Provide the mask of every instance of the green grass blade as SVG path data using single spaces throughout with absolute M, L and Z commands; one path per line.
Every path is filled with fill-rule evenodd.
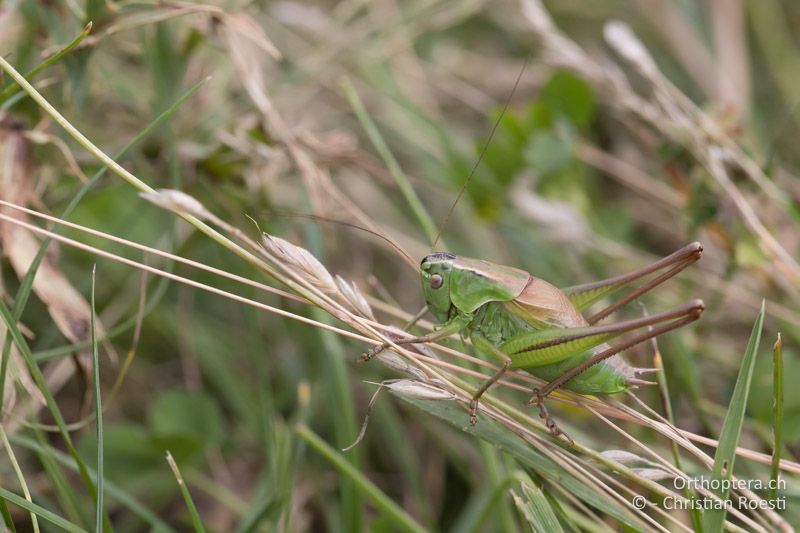
M 12 340 L 10 335 L 6 334 L 3 343 L 2 357 L 0 360 L 0 405 L 2 405 L 5 394 L 5 389 L 6 377 L 8 373 L 8 366 L 10 362 Z
M 17 477 L 26 500 L 32 503 L 31 495 L 21 469 L 11 446 L 9 442 L 5 431 L 1 423 L 0 426 L 0 441 L 6 450 L 13 469 Z M 39 533 L 39 526 L 36 514 L 31 512 L 31 517 L 32 527 L 35 533 Z
M 299 465 L 305 463 L 305 452 L 307 447 L 304 441 L 296 437 L 293 427 L 285 424 L 282 417 L 276 416 L 274 409 L 270 414 L 269 426 L 264 427 L 270 431 L 264 435 L 263 448 L 267 458 L 267 466 L 264 470 L 259 485 L 253 495 L 251 507 L 236 529 L 237 533 L 247 533 L 283 529 L 290 531 L 294 530 L 292 520 L 292 504 L 299 477 Z M 296 388 L 297 400 L 297 408 L 292 417 L 301 422 L 306 421 L 310 416 L 309 387 L 306 382 L 300 381 Z
M 328 355 L 324 359 L 322 367 L 328 377 L 326 384 L 335 410 L 338 414 L 336 423 L 333 428 L 335 445 L 340 448 L 349 445 L 359 429 L 356 421 L 347 366 L 345 362 L 347 357 L 340 338 L 332 333 L 322 330 L 317 330 L 317 335 L 324 352 Z M 338 489 L 340 496 L 342 512 L 342 520 L 346 530 L 363 530 L 362 518 L 363 514 L 356 488 L 350 483 L 343 480 Z M 361 468 L 360 450 L 354 449 L 347 454 L 346 458 L 356 470 Z M 330 323 L 330 318 L 322 311 L 318 309 L 312 309 L 310 314 L 314 319 Z
M 30 502 L 24 498 L 4 488 L 0 487 L 0 497 L 53 524 L 71 533 L 85 533 L 85 530 L 70 522 L 50 511 L 34 503 Z
M 8 505 L 4 499 L 0 498 L 0 512 L 3 516 L 3 521 L 6 525 L 6 529 L 12 533 L 17 533 L 17 526 L 14 525 L 14 521 L 11 517 L 11 511 L 8 510 Z
M 104 507 L 103 503 L 104 485 L 104 453 L 102 405 L 100 387 L 100 376 L 98 350 L 96 331 L 96 310 L 95 299 L 96 277 L 96 266 L 92 269 L 91 288 L 91 317 L 90 330 L 92 346 L 93 376 L 96 417 L 97 460 L 96 475 L 97 483 L 96 516 L 95 526 L 97 533 L 102 533 L 103 527 Z
M 498 451 L 490 444 L 484 441 L 480 441 L 479 448 L 486 475 L 487 482 L 492 486 L 501 487 L 509 477 L 502 465 L 502 452 Z M 513 510 L 508 499 L 500 497 L 496 497 L 494 505 L 489 509 L 494 515 L 497 526 L 506 531 L 512 530 L 515 525 Z M 498 492 L 493 496 L 500 496 L 503 494 Z
M 34 453 L 42 466 L 62 511 L 68 519 L 82 527 L 89 523 L 82 514 L 77 499 L 80 495 L 78 495 L 71 485 L 65 473 L 53 458 L 45 451 L 35 450 Z M 34 428 L 34 433 L 40 446 L 46 446 L 49 438 L 42 429 Z
M 781 452 L 783 445 L 784 405 L 784 386 L 782 348 L 782 340 L 779 332 L 773 347 L 773 359 L 774 363 L 773 372 L 773 393 L 774 397 L 773 428 L 773 453 L 771 465 L 771 474 L 770 478 L 771 482 L 769 494 L 769 500 L 775 501 L 777 498 L 777 492 L 779 475 Z
M 7 530 L 13 532 L 11 533 L 16 533 L 16 528 L 12 518 L 6 502 L 4 499 L 0 499 L 0 515 L 1 513 Z
M 91 141 L 68 120 L 7 61 L 0 54 L 0 68 L 13 78 L 34 101 L 62 128 L 77 142 L 94 157 L 129 184 L 141 192 L 155 192 L 155 189 L 126 169 Z M 236 244 L 209 224 L 189 213 L 176 211 L 175 214 L 193 226 L 208 237 L 269 276 L 290 285 L 293 290 L 313 303 L 319 305 L 320 300 L 313 291 L 308 291 L 303 284 L 296 284 L 269 263 L 254 255 L 248 250 Z
M 532 486 L 527 483 L 520 484 L 525 500 L 513 493 L 514 502 L 521 513 L 529 523 L 533 531 L 545 531 L 549 533 L 556 533 L 563 532 L 561 525 L 547 498 L 541 488 Z
M 564 490 L 594 507 L 603 510 L 605 514 L 636 530 L 642 529 L 643 524 L 633 519 L 626 508 L 621 508 L 618 503 L 605 497 L 587 485 L 565 469 L 514 435 L 490 420 L 482 420 L 475 426 L 470 425 L 466 411 L 453 402 L 424 400 L 392 391 L 392 394 L 450 424 L 460 430 L 476 436 L 509 453 L 525 465 L 533 469 L 544 479 L 558 479 Z
M 60 434 L 70 454 L 73 458 L 77 466 L 82 479 L 92 499 L 96 498 L 95 486 L 89 476 L 86 466 L 75 448 L 66 426 L 65 421 L 57 404 L 52 394 L 48 388 L 44 377 L 33 357 L 27 342 L 18 327 L 12 312 L 4 302 L 0 299 L 0 315 L 7 326 L 8 332 L 15 342 L 24 361 L 35 383 L 45 399 L 46 405 L 59 429 Z
M 91 348 L 91 342 L 88 340 L 69 344 L 34 352 L 34 360 L 38 363 L 44 362 L 51 359 L 68 356 L 77 351 L 81 351 Z M 146 317 L 156 308 L 163 298 L 170 283 L 170 280 L 166 278 L 161 278 L 152 282 L 156 284 L 156 286 L 149 295 L 142 314 Z M 113 339 L 132 328 L 136 325 L 138 318 L 138 309 L 128 318 L 107 330 L 103 336 L 98 337 L 98 343 Z M 164 270 L 171 273 L 174 267 L 171 264 L 165 265 Z
M 656 344 L 656 354 L 654 358 L 654 366 L 657 370 L 657 381 L 659 388 L 659 392 L 665 417 L 671 424 L 675 424 L 674 416 L 667 378 L 663 363 L 663 360 Z M 702 517 L 700 509 L 691 508 L 689 511 L 695 531 L 702 531 Z M 671 447 L 674 465 L 682 471 L 683 467 L 679 448 L 677 442 L 671 441 Z M 687 487 L 684 491 L 684 495 L 690 499 L 694 499 L 696 495 L 694 489 Z
M 505 497 L 508 492 L 514 485 L 529 481 L 529 477 L 522 470 L 517 470 L 511 472 L 503 479 L 476 498 L 474 504 L 470 505 L 468 509 L 465 509 L 464 514 L 461 518 L 457 528 L 453 528 L 453 531 L 479 531 L 485 528 L 486 523 L 492 515 L 499 503 L 509 503 Z M 504 526 L 504 530 L 513 530 L 513 525 L 516 523 L 512 521 L 509 527 Z M 487 446 L 491 446 L 488 442 L 480 441 Z
M 180 106 L 200 89 L 209 79 L 204 79 L 192 86 L 171 106 L 152 121 L 115 154 L 114 158 L 119 159 L 176 111 Z M 18 318 L 27 302 L 32 286 L 33 280 L 49 245 L 52 240 L 50 237 L 45 237 L 42 242 L 35 258 L 22 281 L 15 300 L 14 311 L 14 316 Z M 94 185 L 103 177 L 108 170 L 108 166 L 104 166 L 95 173 L 90 180 L 83 185 L 74 196 L 59 217 L 65 219 L 69 217 L 80 202 Z M 51 231 L 58 232 L 60 227 L 56 225 Z
M 77 36 L 69 43 L 64 47 L 44 60 L 36 67 L 25 74 L 25 78 L 29 80 L 56 62 L 72 50 L 90 34 L 93 25 L 90 21 Z M 11 84 L 0 93 L 0 102 L 4 102 L 19 90 L 20 86 L 16 84 Z
M 428 531 L 393 501 L 383 492 L 360 472 L 351 465 L 343 456 L 330 446 L 309 428 L 303 424 L 298 424 L 295 428 L 296 433 L 316 451 L 327 460 L 338 470 L 353 482 L 357 489 L 396 525 L 400 530 L 418 533 Z
M 21 315 L 26 305 L 32 289 L 33 281 L 52 239 L 46 236 L 42 241 L 36 254 L 21 282 L 14 300 L 13 316 L 18 319 Z M 171 115 L 186 101 L 200 89 L 209 79 L 204 79 L 192 86 L 171 106 L 159 115 L 135 136 L 116 154 L 115 158 L 121 157 Z M 59 217 L 65 220 L 74 210 L 78 204 L 89 191 L 106 172 L 109 168 L 104 166 L 95 173 L 90 180 L 83 185 L 74 196 Z M 7 367 L 11 345 L 11 337 L 7 336 L 4 342 L 2 356 L 2 365 L 0 365 L 0 398 L 3 397 Z M 77 347 L 69 347 L 65 354 L 72 353 Z M 54 226 L 52 231 L 56 232 L 60 230 L 59 226 Z M 89 347 L 89 343 L 86 344 L 82 349 Z
M 14 79 L 49 116 L 82 146 L 105 165 L 140 191 L 153 192 L 153 188 L 125 169 L 101 150 L 76 128 L 17 71 L 17 70 L 0 55 L 0 67 Z
M 105 490 L 108 495 L 130 511 L 134 515 L 138 517 L 150 526 L 154 532 L 171 532 L 176 531 L 127 492 L 112 482 L 106 481 Z M 38 443 L 29 438 L 18 435 L 10 435 L 9 440 L 14 444 L 47 456 L 71 470 L 76 471 L 77 467 L 70 456 L 48 445 Z M 89 475 L 94 479 L 96 474 L 89 470 Z
M 353 437 L 359 430 L 355 410 L 349 370 L 347 363 L 348 357 L 340 337 L 324 330 L 318 329 L 316 333 L 321 349 L 328 355 L 322 359 L 321 369 L 326 377 L 324 380 L 325 396 L 331 399 L 331 403 L 327 408 L 333 408 L 337 414 L 336 421 L 333 425 L 333 444 L 340 450 L 351 444 Z M 349 531 L 359 531 L 364 529 L 363 520 L 364 512 L 362 503 L 355 485 L 348 480 L 342 480 L 337 489 L 340 504 L 339 511 L 341 517 L 339 521 L 343 529 Z M 319 224 L 310 220 L 306 227 L 306 237 L 311 253 L 325 261 L 324 237 Z M 361 448 L 357 447 L 349 450 L 345 457 L 357 470 L 361 470 L 363 465 Z M 330 316 L 320 309 L 311 309 L 311 317 L 321 322 L 332 323 Z
M 364 106 L 351 82 L 346 78 L 341 81 L 341 86 L 352 108 L 370 140 L 381 157 L 398 186 L 405 199 L 430 242 L 433 243 L 438 232 L 437 228 L 412 186 L 408 178 L 381 135 L 377 127 Z M 443 249 L 447 248 L 443 240 L 439 239 Z
M 167 450 L 166 457 L 167 461 L 177 481 L 185 503 L 190 513 L 194 530 L 199 533 L 204 533 L 205 529 L 203 525 L 202 520 L 194 503 L 192 497 L 176 463 L 170 452 Z
M 743 358 L 738 376 L 722 429 L 712 471 L 712 482 L 730 481 L 733 473 L 736 448 L 739 440 L 745 413 L 754 367 L 762 330 L 765 310 L 764 301 L 754 324 L 748 345 Z M 703 521 L 703 530 L 709 533 L 715 533 L 723 531 L 727 509 L 706 510 Z M 718 489 L 713 491 L 723 501 L 728 499 L 729 490 Z

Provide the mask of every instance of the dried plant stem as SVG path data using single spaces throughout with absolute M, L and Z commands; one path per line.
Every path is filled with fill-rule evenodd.
M 281 282 L 310 302 L 316 305 L 335 317 L 361 330 L 382 342 L 389 342 L 394 348 L 398 348 L 393 342 L 371 326 L 363 318 L 348 312 L 343 306 L 312 287 L 293 273 L 283 268 L 284 274 L 279 270 L 283 266 L 273 258 L 265 254 L 277 268 L 264 261 L 253 253 L 229 239 L 193 215 L 177 211 L 178 215 L 216 242 L 231 251 L 250 264 Z M 68 121 L 31 85 L 4 59 L 0 56 L 0 67 L 10 75 L 47 113 L 88 151 L 111 170 L 142 192 L 155 193 L 154 189 L 128 171 L 97 147 Z M 284 135 L 288 135 L 284 140 L 288 143 L 298 166 L 304 170 L 303 175 L 314 177 L 316 168 L 308 156 L 290 134 L 279 115 L 275 112 L 266 96 L 259 99 L 263 111 L 268 114 L 273 122 L 279 126 L 279 131 Z M 424 367 L 423 371 L 432 376 L 436 375 L 435 370 Z M 407 351 L 399 350 L 405 357 L 409 357 Z
M 719 160 L 733 164 L 758 186 L 785 216 L 789 201 L 787 197 L 724 131 L 720 126 L 663 76 L 645 48 L 625 24 L 614 22 L 606 25 L 605 34 L 607 42 L 650 83 L 653 93 L 652 98 L 646 99 L 635 93 L 622 73 L 595 62 L 579 45 L 570 39 L 557 28 L 539 0 L 523 0 L 523 9 L 532 29 L 539 38 L 543 47 L 543 58 L 553 65 L 572 70 L 585 77 L 597 87 L 610 104 L 628 116 L 637 117 L 670 139 L 683 145 L 692 152 L 699 162 L 707 168 L 739 210 L 748 226 L 759 238 L 765 250 L 783 265 L 782 272 L 795 287 L 800 287 L 800 265 L 794 258 L 766 228 L 742 194 L 727 176 Z

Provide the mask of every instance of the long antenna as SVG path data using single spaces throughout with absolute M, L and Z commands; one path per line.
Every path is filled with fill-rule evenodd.
M 340 225 L 365 232 L 381 239 L 397 252 L 408 265 L 414 270 L 419 271 L 419 265 L 405 249 L 385 235 L 362 226 L 346 221 L 328 218 L 322 216 L 304 213 L 298 213 L 286 211 L 277 211 L 267 210 L 269 214 L 280 217 L 302 218 Z
M 445 227 L 449 221 L 456 206 L 459 202 L 466 190 L 475 174 L 478 167 L 482 161 L 503 117 L 506 113 L 523 75 L 530 61 L 531 56 L 530 52 L 526 57 L 522 67 L 508 96 L 505 101 L 503 109 L 495 122 L 487 140 L 482 149 L 468 176 L 461 187 L 457 196 L 439 227 L 435 238 L 432 245 L 434 248 L 440 239 Z

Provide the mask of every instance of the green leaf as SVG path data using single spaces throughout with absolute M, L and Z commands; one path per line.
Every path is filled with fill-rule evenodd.
M 392 394 L 465 432 L 478 437 L 504 450 L 535 471 L 543 478 L 560 485 L 567 491 L 588 504 L 604 511 L 607 515 L 636 530 L 640 530 L 643 526 L 634 520 L 615 502 L 598 493 L 576 478 L 565 469 L 495 422 L 484 418 L 473 427 L 469 422 L 467 412 L 454 402 L 425 400 L 407 396 L 392 390 Z
M 566 118 L 577 127 L 584 129 L 590 125 L 595 115 L 596 109 L 594 97 L 590 86 L 583 80 L 568 72 L 561 71 L 554 74 L 542 90 L 540 99 L 551 111 L 555 115 L 559 115 Z
M 543 130 L 550 129 L 553 124 L 553 118 L 550 110 L 542 101 L 535 101 L 530 104 L 528 112 L 527 123 L 527 131 L 532 133 L 538 130 Z
M 528 144 L 525 149 L 524 153 L 525 161 L 529 165 L 538 173 L 542 175 L 550 174 L 563 169 L 572 159 L 573 148 L 572 143 L 562 137 L 546 131 L 534 133 L 531 137 Z
M 220 442 L 223 436 L 221 414 L 217 405 L 212 398 L 203 393 L 176 391 L 170 391 L 161 395 L 155 402 L 149 413 L 149 422 L 152 430 L 157 437 L 177 438 L 187 438 L 202 445 L 212 444 Z
M 105 470 L 106 477 L 118 481 L 135 478 L 159 467 L 161 460 L 161 453 L 154 446 L 145 428 L 132 424 L 112 424 L 104 426 L 103 437 L 103 443 Z M 97 455 L 97 445 L 96 436 L 88 433 L 81 440 L 78 446 L 83 457 L 91 457 Z
M 106 494 L 122 506 L 128 509 L 133 516 L 137 516 L 150 525 L 153 531 L 162 532 L 168 532 L 175 531 L 170 526 L 128 492 L 127 483 L 125 490 L 107 479 L 105 485 Z M 44 454 L 67 469 L 74 471 L 79 470 L 72 457 L 48 445 L 38 443 L 27 437 L 19 435 L 10 435 L 9 440 L 14 444 L 40 454 Z M 109 429 L 107 425 L 104 437 L 105 437 L 106 466 L 107 470 L 115 464 L 109 458 Z M 90 469 L 89 474 L 92 479 L 96 478 L 96 473 Z
M 521 486 L 522 491 L 525 496 L 525 500 L 513 493 L 514 500 L 517 507 L 529 523 L 533 531 L 541 531 L 551 533 L 563 532 L 561 525 L 546 496 L 539 487 L 533 487 L 523 482 Z
M 742 238 L 737 241 L 734 247 L 734 256 L 737 264 L 742 267 L 747 268 L 754 267 L 758 267 L 768 262 L 766 255 L 762 251 L 759 245 L 754 238 Z
M 727 487 L 730 483 L 723 483 L 724 480 L 730 481 L 733 473 L 736 448 L 740 437 L 754 368 L 764 320 L 765 306 L 762 300 L 762 306 L 754 324 L 750 338 L 742 363 L 722 429 L 712 471 L 712 486 L 717 484 Z M 723 531 L 727 508 L 708 510 L 703 517 L 703 528 L 705 532 L 714 533 Z M 728 498 L 729 488 L 721 489 L 712 491 L 724 501 Z
M 524 164 L 522 149 L 526 144 L 529 133 L 526 129 L 526 125 L 512 112 L 508 111 L 500 119 L 495 134 L 487 148 L 481 166 L 487 168 L 487 173 L 493 178 L 493 182 L 485 180 L 487 185 L 504 186 L 508 185 L 517 174 Z M 475 143 L 475 158 L 482 151 L 488 139 L 481 139 Z M 498 117 L 492 116 L 492 124 Z M 468 165 L 474 164 L 474 159 Z M 459 182 L 464 182 L 462 177 Z M 497 193 L 502 191 L 493 191 Z

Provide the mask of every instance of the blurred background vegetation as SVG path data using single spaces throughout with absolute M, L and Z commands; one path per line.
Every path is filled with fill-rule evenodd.
M 79 45 L 29 79 L 56 108 L 108 154 L 116 154 L 163 112 L 170 114 L 116 160 L 151 186 L 184 190 L 225 221 L 254 236 L 257 228 L 308 248 L 329 269 L 369 294 L 414 314 L 423 304 L 417 274 L 385 241 L 352 226 L 383 232 L 418 260 L 432 249 L 430 234 L 355 112 L 359 100 L 435 226 L 443 220 L 499 118 L 494 136 L 438 247 L 516 267 L 563 287 L 631 271 L 696 239 L 706 248 L 701 262 L 643 299 L 649 313 L 701 297 L 707 309 L 702 321 L 659 340 L 677 426 L 700 435 L 718 438 L 753 323 L 764 298 L 766 318 L 740 445 L 768 455 L 772 453 L 773 363 L 769 348 L 782 331 L 785 380 L 783 453 L 791 461 L 800 451 L 800 370 L 795 347 L 800 338 L 797 211 L 800 116 L 800 4 L 786 0 L 570 0 L 544 3 L 555 27 L 538 26 L 531 7 L 513 1 L 225 2 L 4 1 L 0 3 L 0 54 L 24 74 L 64 47 L 91 21 L 92 31 Z M 378 364 L 351 364 L 367 346 L 329 332 L 138 271 L 68 246 L 52 244 L 46 260 L 51 273 L 26 304 L 18 321 L 87 465 L 96 457 L 88 305 L 94 263 L 98 320 L 111 336 L 99 344 L 108 521 L 119 531 L 191 527 L 191 515 L 164 455 L 171 450 L 207 529 L 218 531 L 392 531 L 401 526 L 375 499 L 385 495 L 431 531 L 522 530 L 528 527 L 507 491 L 521 467 L 512 456 L 387 394 L 376 400 L 363 441 L 348 453 L 337 452 L 355 440 L 377 381 L 400 376 Z M 58 215 L 101 166 L 5 76 L 0 101 L 0 198 Z M 2 421 L 34 502 L 82 528 L 94 528 L 94 499 L 82 484 L 52 417 L 21 366 L 7 374 Z M 133 187 L 109 173 L 94 183 L 68 220 L 263 282 L 261 273 L 172 215 L 140 199 Z M 556 404 L 552 412 L 573 438 L 598 451 L 632 448 L 632 444 L 584 409 Z M 149 264 L 318 320 L 335 323 L 318 309 L 155 258 Z M 2 227 L 2 298 L 11 308 L 33 253 L 17 241 L 19 229 L 7 222 Z M 664 77 L 660 86 L 603 38 L 608 20 L 624 20 L 644 44 Z M 643 102 L 681 101 L 679 95 L 698 106 L 697 114 L 674 112 L 648 122 Z M 338 469 L 308 435 L 317 435 L 374 485 L 366 488 Z M 624 428 L 667 458 L 671 442 L 647 428 L 625 423 Z M 548 480 L 528 472 L 556 509 L 585 528 Z M 63 234 L 140 261 L 141 253 L 66 229 Z M 12 460 L 5 452 L 0 462 L 0 486 L 21 495 Z M 715 171 L 713 147 L 734 151 L 757 169 L 737 164 Z M 769 466 L 739 458 L 736 473 L 745 479 L 769 477 Z M 787 523 L 800 523 L 797 481 L 789 473 Z M 20 506 L 3 507 L 7 522 L 28 531 L 31 517 Z M 653 345 L 646 344 L 625 354 L 637 366 L 653 366 Z M 661 412 L 656 386 L 636 394 Z M 544 35 L 549 31 L 581 48 L 579 54 Z M 616 518 L 600 518 L 593 527 L 621 528 Z M 523 394 L 496 391 L 517 406 Z M 404 321 L 376 312 L 381 320 L 401 327 Z M 643 309 L 633 304 L 622 315 L 639 316 Z M 350 225 L 305 218 L 310 213 Z M 210 78 L 182 102 L 191 86 Z M 762 169 L 766 183 L 752 179 Z

